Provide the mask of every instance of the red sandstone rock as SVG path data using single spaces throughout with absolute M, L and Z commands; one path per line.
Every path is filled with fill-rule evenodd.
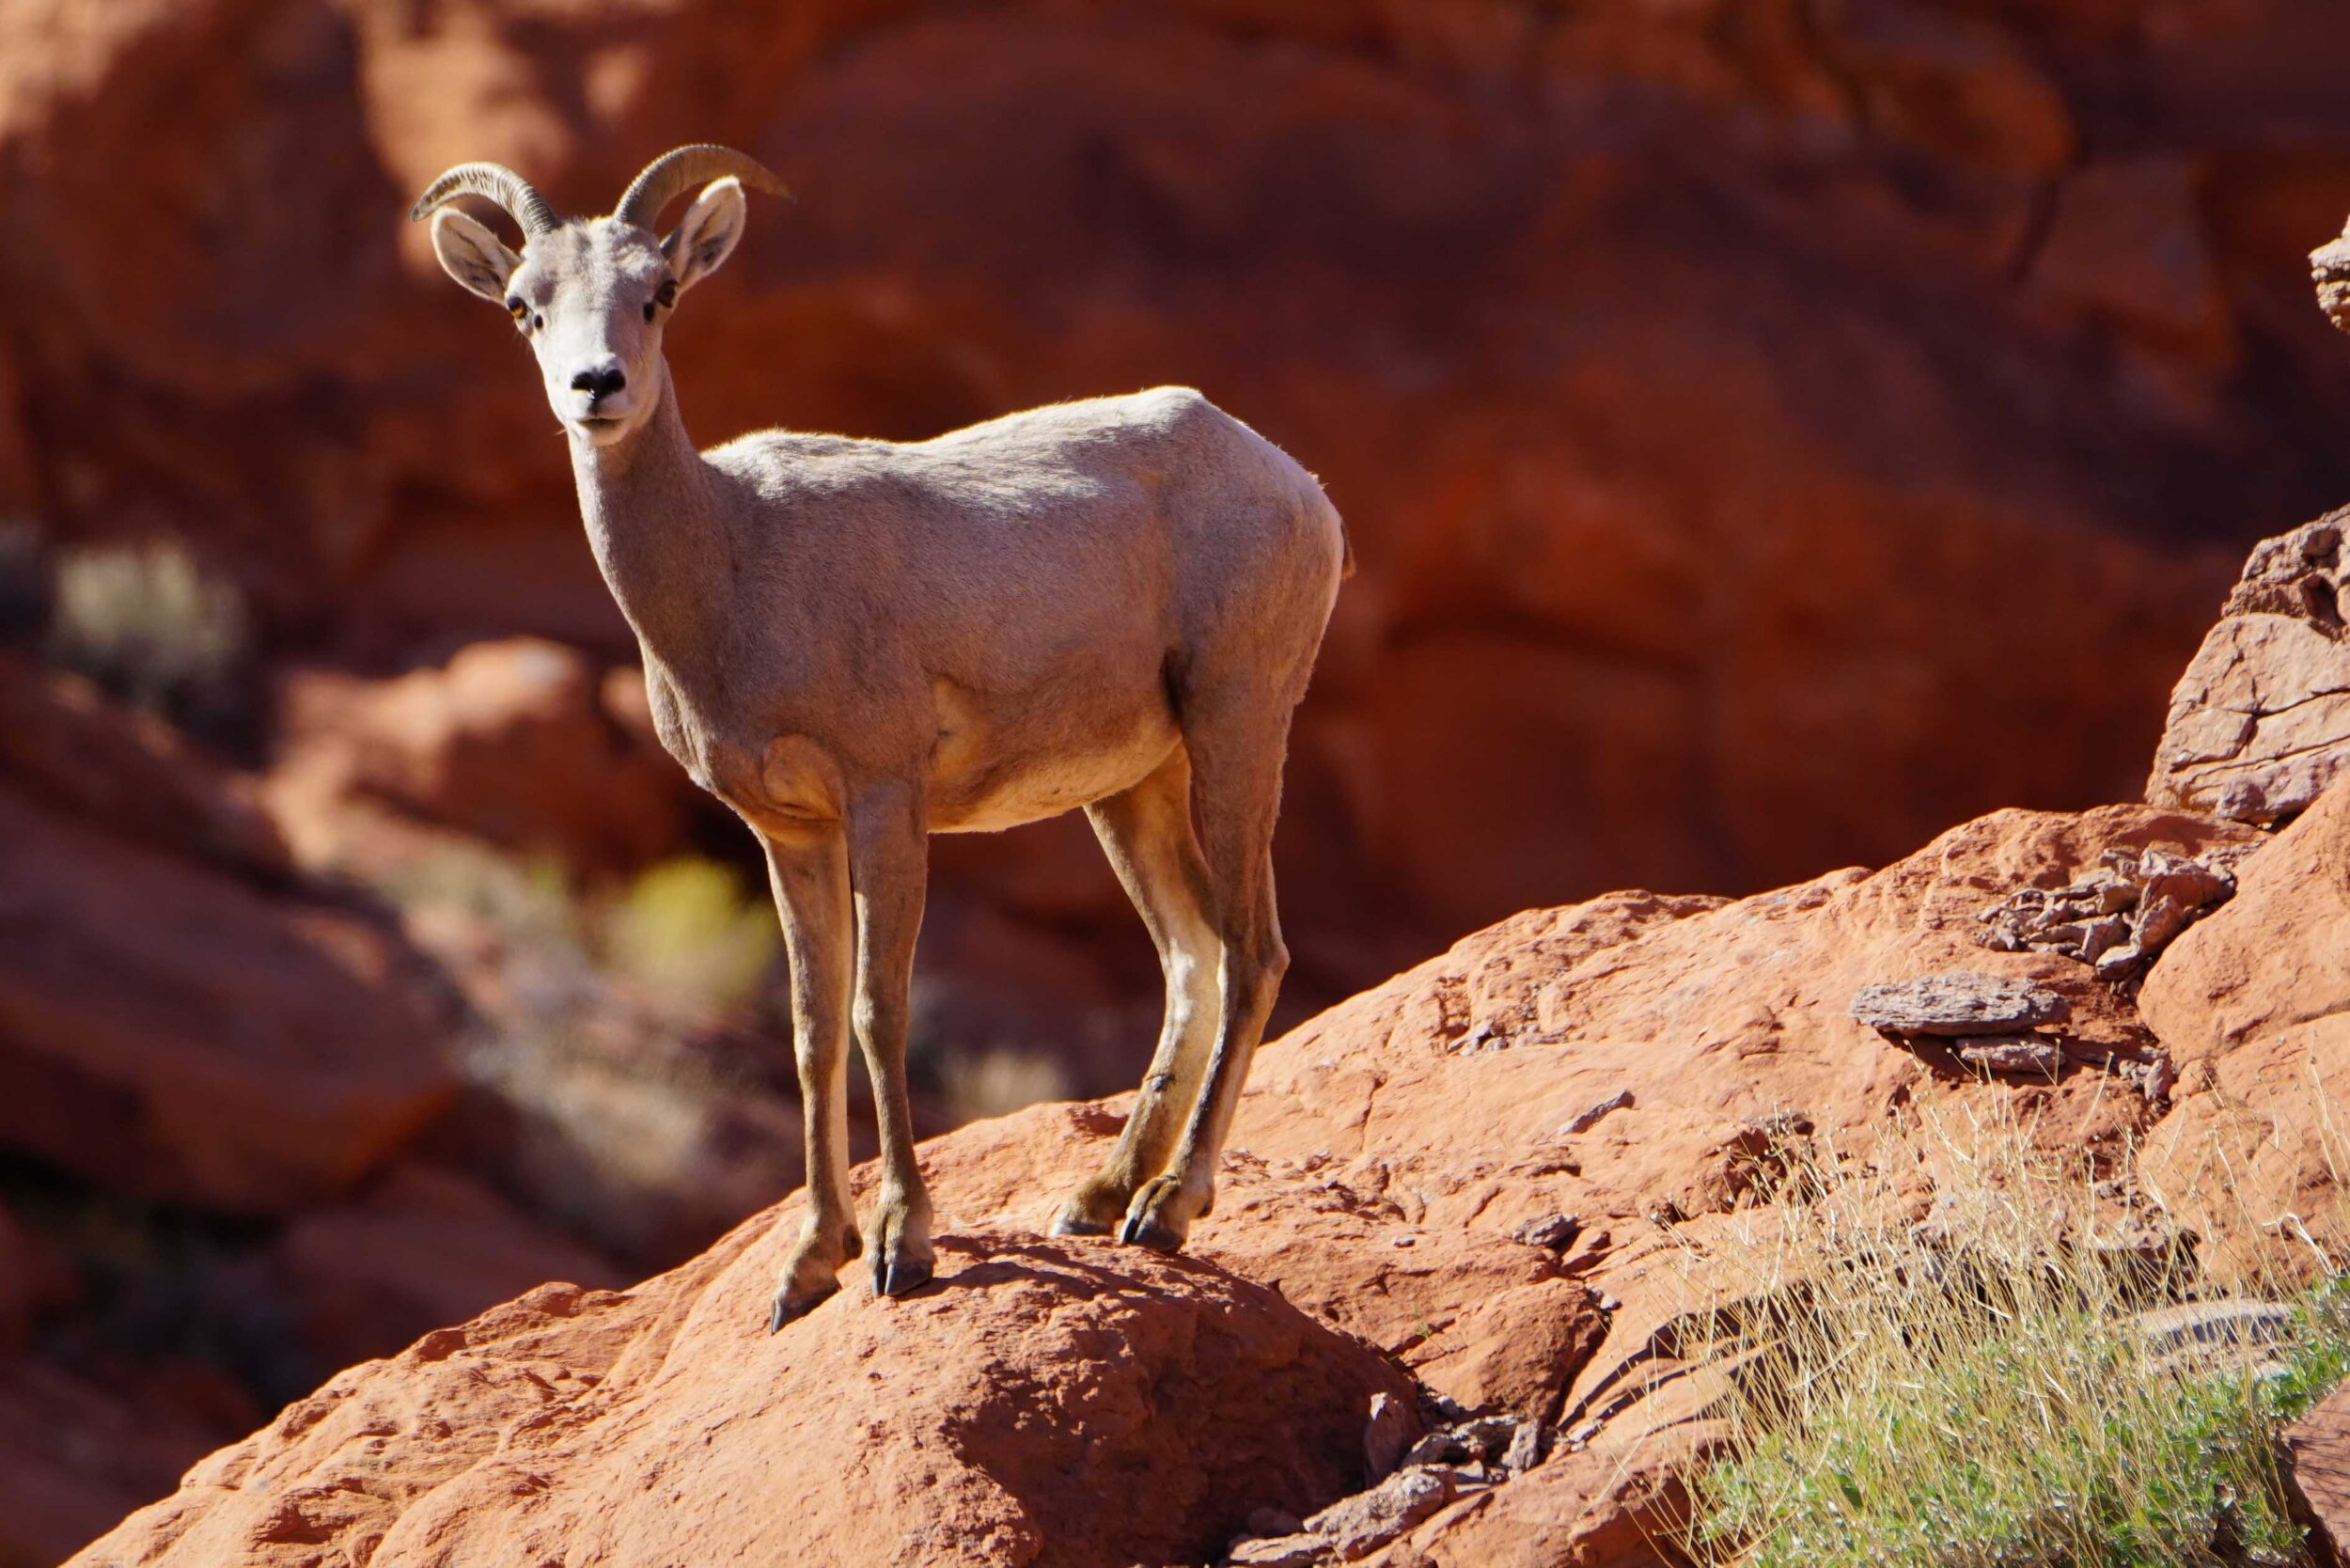
M 0 1356 L 0 1562 L 35 1568 L 60 1561 L 143 1501 L 160 1495 L 217 1441 L 217 1435 L 153 1400 L 132 1401 L 36 1361 Z
M 1708 1441 L 1719 1441 L 1718 1429 L 1700 1429 L 1635 1436 L 1564 1452 L 1504 1485 L 1478 1493 L 1438 1513 L 1400 1543 L 1366 1560 L 1371 1568 L 1654 1568 L 1683 1560 L 1665 1544 L 1687 1519 L 1687 1498 L 1678 1476 Z
M 1253 1285 L 1202 1262 L 994 1233 L 945 1237 L 937 1288 L 879 1308 L 854 1290 L 772 1338 L 756 1320 L 778 1241 L 771 1216 L 747 1225 L 698 1261 L 622 1295 L 554 1286 L 335 1380 L 249 1440 L 199 1465 L 181 1490 L 76 1558 L 78 1563 L 290 1563 L 370 1541 L 376 1568 L 526 1554 L 573 1560 L 1005 1563 L 1122 1564 L 1200 1560 L 1218 1552 L 1259 1507 L 1303 1514 L 1363 1484 L 1362 1435 L 1373 1397 L 1409 1398 L 1403 1378 L 1378 1357 Z
M 695 791 L 683 772 L 646 737 L 641 684 L 602 679 L 579 651 L 542 639 L 523 637 L 470 645 L 441 666 L 379 683 L 324 671 L 297 672 L 287 680 L 281 712 L 279 789 L 317 813 L 352 794 L 368 797 L 514 850 L 552 855 L 568 866 L 593 871 L 638 867 L 681 846 Z
M 238 1210 L 279 1212 L 330 1194 L 393 1153 L 446 1105 L 454 1082 L 440 1055 L 452 1025 L 446 998 L 417 953 L 383 921 L 304 891 L 275 894 L 108 835 L 96 823 L 54 814 L 0 785 L 0 1142 L 116 1189 Z
M 2343 608 L 2350 600 L 2350 557 L 2344 557 L 2345 514 L 2338 512 L 2261 544 L 2253 553 L 2217 623 L 2176 685 L 2145 798 L 2266 824 L 2292 819 L 2350 767 L 2350 640 L 2345 640 Z
M 2350 1385 L 2339 1387 L 2286 1430 L 2280 1438 L 2290 1462 L 2286 1467 L 2286 1484 L 2298 1514 L 2311 1531 L 2311 1544 L 2328 1568 L 2338 1568 L 2350 1558 Z
M 2228 303 L 2205 239 L 2194 168 L 2176 157 L 2092 162 L 2059 183 L 2046 236 L 2031 262 L 2030 287 L 2053 304 L 2109 323 L 2123 335 L 2207 358 L 2219 367 L 2232 363 L 2237 347 Z
M 108 834 L 168 853 L 204 860 L 248 877 L 267 880 L 285 877 L 290 870 L 287 847 L 249 780 L 217 765 L 164 721 L 111 703 L 92 684 L 75 676 L 34 670 L 11 655 L 0 654 L 0 776 L 44 806 L 93 822 Z
M 1388 1549 L 1456 1563 L 1638 1562 L 1721 1383 L 1695 1361 L 1659 1383 L 1659 1328 L 1693 1309 L 1684 1259 L 1732 1205 L 1754 1201 L 1774 1137 L 1863 1138 L 1899 1105 L 2029 1092 L 2044 1137 L 2077 1144 L 2146 1129 L 2162 1108 L 2077 1060 L 2054 1082 L 2015 1090 L 1900 1049 L 1846 1012 L 1861 984 L 1966 966 L 2043 987 L 2066 1000 L 2071 1038 L 2120 1051 L 2146 1044 L 2133 1011 L 2085 964 L 2055 952 L 1984 952 L 1977 916 L 2028 884 L 2061 888 L 2115 848 L 2195 855 L 2256 838 L 2238 823 L 2123 806 L 2075 817 L 2010 811 L 1960 827 L 1902 862 L 1733 903 L 1629 893 L 1506 921 L 1263 1049 L 1190 1261 L 1165 1264 L 1125 1248 L 1023 1239 L 1104 1152 L 1120 1122 L 1116 1104 L 1040 1106 L 926 1143 L 950 1276 L 937 1291 L 886 1305 L 856 1286 L 770 1341 L 756 1309 L 799 1208 L 794 1198 L 684 1268 L 620 1297 L 549 1290 L 337 1381 L 87 1553 L 85 1565 L 133 1561 L 274 1562 L 255 1530 L 319 1546 L 384 1533 L 378 1564 L 509 1549 L 712 1558 L 777 1550 L 788 1520 L 795 1560 L 960 1562 L 973 1549 L 1015 1561 L 1162 1560 L 1150 1551 L 1219 1552 L 1261 1506 L 1299 1520 L 1360 1482 L 1370 1393 L 1402 1387 L 1314 1320 L 1366 1339 L 1461 1404 L 1559 1424 L 1557 1452 L 1512 1481 L 1461 1492 Z M 334 1488 L 362 1435 L 430 1408 L 446 1435 L 400 1435 L 370 1451 L 366 1494 Z M 1260 1426 L 1286 1428 L 1292 1480 L 1250 1489 Z M 1588 1229 L 1572 1255 L 1512 1239 L 1528 1222 L 1572 1211 Z M 1185 1497 L 1180 1527 L 1108 1476 L 1130 1463 Z M 2270 848 L 2247 861 L 2248 893 L 2171 948 L 2155 975 L 2245 901 Z M 1576 1114 L 1626 1090 L 1630 1100 L 1573 1134 Z M 859 1466 L 842 1473 L 805 1459 L 853 1445 Z M 1198 1419 L 1148 1421 L 1173 1402 L 1206 1401 Z M 1076 1485 L 1054 1478 L 1089 1451 L 1097 1467 Z M 1272 1324 L 1285 1348 L 1269 1359 L 1248 1347 Z M 1272 1370 L 1297 1356 L 1319 1394 Z
M 300 1318 L 305 1343 L 333 1366 L 392 1354 L 432 1329 L 458 1323 L 548 1280 L 600 1288 L 619 1283 L 609 1264 L 593 1253 L 533 1222 L 475 1180 L 429 1167 L 406 1163 L 389 1170 L 357 1202 L 308 1212 L 290 1225 L 275 1249 L 277 1271 Z
M 39 1267 L 38 1245 L 4 1205 L 0 1207 L 0 1357 L 22 1352 L 28 1336 L 39 1290 L 37 1271 Z
M 2245 1224 L 2289 1213 L 2321 1237 L 2346 1239 L 2335 1171 L 2342 1169 L 2344 1106 L 2350 1106 L 2350 790 L 2337 785 L 2285 831 L 2238 864 L 2238 896 L 2174 941 L 2149 974 L 2138 1000 L 2140 1011 L 2178 1067 L 2177 1107 L 2147 1142 L 2146 1160 L 2181 1223 L 2206 1234 L 2246 1243 Z

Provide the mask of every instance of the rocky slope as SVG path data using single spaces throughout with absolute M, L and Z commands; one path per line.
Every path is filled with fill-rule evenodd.
M 791 1556 L 799 1562 L 1289 1563 L 1628 1565 L 1660 1560 L 1677 1466 L 1705 1445 L 1712 1375 L 1697 1365 L 1692 1313 L 1747 1289 L 1716 1263 L 1722 1224 L 1770 1202 L 1789 1147 L 1856 1149 L 1893 1120 L 1935 1111 L 2009 1112 L 2051 1147 L 2145 1155 L 2145 1245 L 2173 1246 L 2183 1226 L 2218 1269 L 2265 1245 L 2262 1217 L 2290 1208 L 2322 1243 L 2344 1244 L 2333 1125 L 2350 950 L 2350 792 L 2337 787 L 2279 831 L 2177 808 L 2119 805 L 2075 815 L 2009 810 L 1963 824 L 1880 871 L 1844 870 L 1743 901 L 1626 892 L 1510 919 L 1305 1025 L 1261 1052 L 1224 1164 L 1216 1206 L 1182 1261 L 1035 1234 L 1059 1192 L 1092 1167 L 1120 1124 L 1120 1101 L 1037 1106 L 925 1144 L 945 1234 L 939 1286 L 898 1304 L 852 1289 L 770 1338 L 759 1312 L 798 1200 L 760 1214 L 695 1262 L 623 1293 L 555 1285 L 336 1378 L 85 1551 L 75 1563 L 431 1563 L 476 1556 L 645 1563 Z M 2095 905 L 2122 928 L 2102 937 L 2068 912 Z M 2209 1176 L 2232 1166 L 2228 1203 Z

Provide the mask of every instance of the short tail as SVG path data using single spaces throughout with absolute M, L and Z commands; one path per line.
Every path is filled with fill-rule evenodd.
M 1356 564 L 1351 535 L 1344 519 L 1319 482 L 1308 475 L 1308 505 L 1310 511 L 1318 510 L 1337 529 L 1341 550 L 1340 581 L 1350 578 L 1355 573 Z

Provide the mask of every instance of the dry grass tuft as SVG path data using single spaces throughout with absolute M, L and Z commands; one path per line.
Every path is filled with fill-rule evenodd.
M 205 571 L 183 544 L 159 540 L 144 545 L 91 547 L 69 552 L 56 562 L 49 641 L 52 661 L 88 677 L 109 692 L 134 705 L 185 718 L 222 712 L 232 704 L 237 680 L 249 653 L 250 629 L 244 601 L 234 585 Z
M 2192 1247 L 2119 1170 L 2035 1147 L 2026 1126 L 1942 1123 L 1927 1118 L 1858 1159 L 1819 1147 L 1792 1152 L 1785 1202 L 1749 1214 L 1744 1233 L 1698 1261 L 1715 1295 L 1769 1303 L 1768 1310 L 1720 1318 L 1716 1366 L 1730 1372 L 1727 1454 L 1697 1481 L 1688 1544 L 1699 1560 L 1770 1568 L 2123 1568 L 2309 1561 L 2285 1503 L 2278 1430 L 2350 1371 L 2350 1294 L 2303 1254 L 2284 1262 L 2253 1292 L 2280 1305 L 2233 1342 L 2180 1344 L 2152 1311 L 2170 1303 L 2228 1295 L 2195 1267 Z

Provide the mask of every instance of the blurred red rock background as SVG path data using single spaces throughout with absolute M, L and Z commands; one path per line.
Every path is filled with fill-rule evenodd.
M 1322 474 L 1361 556 L 1293 742 L 1279 855 L 1293 1020 L 1512 911 L 1626 886 L 1734 894 L 1904 854 L 1946 825 L 2000 805 L 2063 808 L 2136 796 L 2175 679 L 2248 546 L 2350 494 L 2350 357 L 2309 302 L 2306 255 L 2350 211 L 2350 15 L 2322 0 L 1246 0 L 741 6 L 697 0 L 5 0 L 0 38 L 0 1444 L 43 1451 L 0 1482 L 0 1564 L 67 1551 L 326 1371 L 558 1273 L 593 1282 L 678 1259 L 795 1181 L 797 1121 L 750 846 L 651 745 L 629 642 L 580 539 L 562 443 L 504 325 L 441 277 L 405 205 L 449 163 L 509 161 L 571 211 L 603 211 L 643 161 L 680 141 L 731 142 L 792 183 L 668 337 L 684 412 L 705 445 L 773 422 L 908 439 L 1053 399 L 1190 382 Z M 932 1123 L 1134 1081 L 1156 1018 L 1155 965 L 1081 821 L 938 844 L 916 1041 Z

